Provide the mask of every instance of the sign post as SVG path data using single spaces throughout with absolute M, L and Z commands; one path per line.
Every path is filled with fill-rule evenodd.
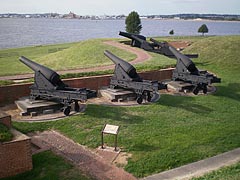
M 113 150 L 117 151 L 117 138 L 119 131 L 120 126 L 113 125 L 107 124 L 105 124 L 103 129 L 102 130 L 102 134 L 101 132 L 102 136 L 102 149 L 104 149 L 104 134 L 110 134 L 115 135 L 115 144 L 114 142 L 115 149 Z

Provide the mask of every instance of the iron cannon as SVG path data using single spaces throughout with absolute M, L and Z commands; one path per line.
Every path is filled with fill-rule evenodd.
M 71 104 L 74 103 L 74 110 L 78 112 L 80 108 L 78 102 L 84 102 L 89 98 L 94 97 L 96 96 L 96 92 L 85 88 L 72 88 L 67 85 L 61 80 L 60 76 L 56 72 L 49 68 L 39 64 L 23 56 L 22 55 L 19 59 L 19 60 L 30 68 L 35 72 L 34 77 L 34 83 L 30 88 L 31 92 L 30 93 L 30 99 L 34 100 L 39 99 L 45 99 L 53 101 L 56 101 L 64 105 L 63 109 L 63 113 L 68 116 L 70 114 L 71 108 Z
M 178 81 L 178 80 L 190 83 L 194 86 L 193 91 L 194 94 L 198 94 L 198 93 L 201 89 L 205 95 L 207 92 L 207 86 L 213 83 L 219 83 L 221 82 L 221 78 L 219 78 L 213 74 L 205 70 L 200 70 L 196 67 L 194 63 L 190 58 L 176 50 L 175 48 L 169 46 L 169 50 L 173 53 L 177 60 L 177 62 L 175 70 L 173 72 L 172 78 L 174 81 Z
M 151 42 L 148 42 L 146 37 L 142 35 L 134 34 L 120 31 L 119 34 L 120 35 L 125 37 L 131 39 L 131 46 L 140 48 L 145 50 L 151 52 L 164 55 L 169 57 L 171 58 L 175 58 L 175 57 L 171 51 L 169 51 L 168 46 L 170 46 L 169 43 L 165 42 L 159 42 L 151 38 L 150 39 Z M 196 58 L 199 56 L 196 54 L 187 54 L 185 55 L 191 58 Z
M 143 80 L 138 74 L 135 69 L 131 64 L 116 56 L 110 52 L 106 50 L 107 51 L 104 51 L 105 56 L 106 56 L 114 62 L 115 66 L 114 74 L 111 78 L 110 83 L 110 88 L 114 89 L 117 88 L 121 88 L 133 90 L 136 93 L 137 97 L 137 101 L 140 105 L 142 103 L 144 99 L 150 102 L 153 102 L 158 100 L 160 96 L 159 92 L 158 94 L 159 87 L 163 87 L 156 81 Z

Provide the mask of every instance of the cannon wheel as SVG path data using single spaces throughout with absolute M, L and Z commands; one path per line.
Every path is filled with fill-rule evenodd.
M 131 46 L 134 47 L 136 42 L 134 41 L 136 40 L 132 40 L 131 42 Z
M 193 94 L 197 95 L 199 93 L 199 89 L 196 85 L 196 87 L 194 87 L 193 92 Z
M 147 91 L 145 90 L 142 95 L 143 99 L 148 100 L 146 101 L 150 102 L 152 97 L 150 91 Z
M 77 113 L 78 111 L 79 113 L 80 107 L 78 103 L 78 101 L 75 101 L 74 105 L 74 109 Z
M 41 99 L 40 98 L 40 96 L 36 95 L 30 94 L 30 99 L 35 100 Z
M 151 102 L 152 98 L 153 97 L 149 91 L 147 93 L 147 101 L 150 102 Z
M 206 84 L 203 88 L 203 93 L 206 94 L 207 92 L 207 86 Z
M 71 108 L 72 107 L 69 106 L 65 107 L 63 111 L 64 115 L 69 116 L 71 109 Z
M 137 99 L 137 103 L 140 104 L 142 104 L 143 100 L 142 96 L 139 96 Z
M 117 86 L 110 84 L 109 88 L 113 89 L 117 88 L 115 87 Z

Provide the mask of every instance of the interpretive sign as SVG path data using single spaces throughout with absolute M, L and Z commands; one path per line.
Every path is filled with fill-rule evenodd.
M 114 134 L 114 135 L 118 134 L 119 126 L 106 124 L 103 130 L 103 133 L 110 134 Z
M 103 129 L 102 130 L 102 149 L 104 149 L 103 144 L 104 146 L 104 142 L 103 135 L 106 134 L 110 134 L 115 135 L 115 151 L 117 151 L 117 134 L 118 136 L 120 126 L 113 125 L 107 124 L 105 124 Z

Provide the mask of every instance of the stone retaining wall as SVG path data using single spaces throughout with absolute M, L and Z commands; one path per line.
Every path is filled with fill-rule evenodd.
M 1 106 L 12 103 L 21 97 L 28 96 L 30 92 L 29 87 L 33 83 L 27 83 L 25 84 L 19 84 L 0 87 L 0 104 Z M 111 75 L 104 75 L 100 76 L 96 76 L 88 77 L 76 78 L 62 80 L 71 87 L 82 88 L 80 87 L 85 87 L 94 90 L 98 90 L 100 87 L 109 85 Z M 165 69 L 156 71 L 152 71 L 140 73 L 139 74 L 143 79 L 152 80 L 163 81 L 161 80 L 171 79 L 173 68 L 168 68 L 170 69 Z
M 0 143 L 0 178 L 2 178 L 12 176 L 28 171 L 32 169 L 32 161 L 31 146 L 31 142 L 29 137 L 25 135 L 14 129 L 10 129 L 10 131 L 13 135 L 14 137 L 11 141 Z M 6 125 L 11 126 L 11 117 L 7 116 L 1 116 L 0 119 L 0 123 L 2 123 Z M 10 121 L 9 123 L 9 119 L 10 117 Z
M 4 112 L 0 111 L 0 123 L 1 123 L 8 127 L 9 128 L 11 128 L 11 116 L 7 114 Z

